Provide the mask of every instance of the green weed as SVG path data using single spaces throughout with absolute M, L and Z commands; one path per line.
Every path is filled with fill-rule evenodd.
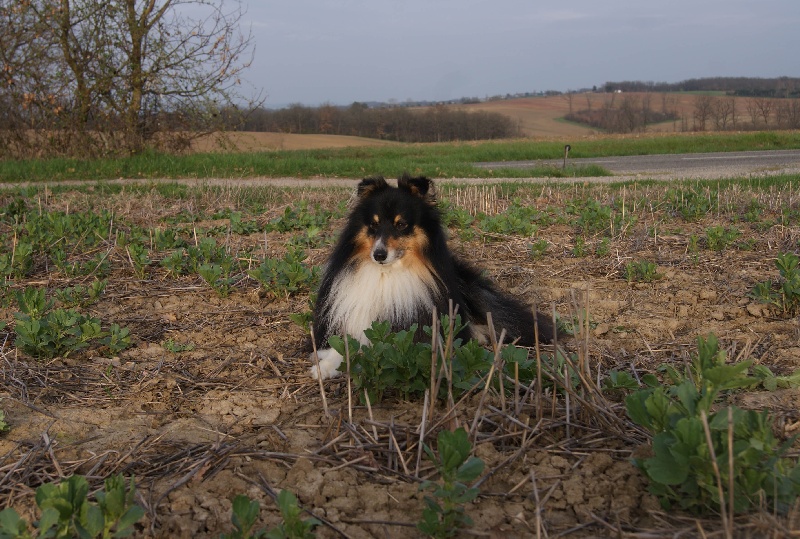
M 304 520 L 300 518 L 303 512 L 299 506 L 296 498 L 294 494 L 287 490 L 281 490 L 276 499 L 283 521 L 279 526 L 267 533 L 266 539 L 312 539 L 314 536 L 313 529 L 321 524 L 319 520 L 313 517 Z
M 778 281 L 769 280 L 757 284 L 750 292 L 750 296 L 762 302 L 773 305 L 782 311 L 785 315 L 794 316 L 800 312 L 800 269 L 798 256 L 793 253 L 781 253 L 777 256 L 775 264 L 779 271 L 780 277 Z
M 355 393 L 362 395 L 366 391 L 371 403 L 380 402 L 387 391 L 392 390 L 407 400 L 421 397 L 430 386 L 432 353 L 430 342 L 414 342 L 418 327 L 414 324 L 407 330 L 390 332 L 390 323 L 377 321 L 364 332 L 370 344 L 361 345 L 353 336 L 348 336 L 348 350 L 342 337 L 332 336 L 329 340 L 329 345 L 344 356 L 349 352 L 351 379 Z M 450 386 L 458 394 L 474 388 L 482 389 L 486 383 L 484 379 L 494 362 L 494 354 L 474 339 L 463 343 L 461 339 L 454 338 L 452 351 L 446 361 Z M 527 349 L 508 344 L 499 351 L 503 374 L 512 378 L 516 375 L 521 382 L 528 383 L 535 378 L 535 362 L 529 358 Z M 440 322 L 442 328 L 446 328 L 447 335 L 437 337 L 442 342 L 446 342 L 451 331 L 456 335 L 461 329 L 460 316 L 456 315 L 451 329 L 448 317 L 442 316 Z M 435 372 L 442 372 L 442 354 L 436 354 Z M 446 398 L 448 388 L 441 386 L 437 397 Z M 556 357 L 559 371 L 563 370 L 563 357 Z M 431 337 L 432 329 L 426 325 L 422 331 Z M 546 361 L 554 361 L 549 356 Z
M 713 251 L 722 251 L 731 245 L 741 235 L 740 231 L 733 227 L 726 228 L 721 226 L 714 226 L 706 229 L 706 240 L 708 248 Z
M 95 343 L 108 346 L 112 353 L 116 353 L 130 346 L 129 330 L 120 328 L 116 323 L 106 332 L 102 330 L 99 319 L 86 316 L 73 309 L 53 308 L 53 300 L 47 300 L 44 289 L 27 288 L 17 292 L 17 301 L 20 311 L 14 313 L 16 338 L 15 346 L 22 351 L 36 358 L 48 359 L 61 356 L 66 357 L 71 353 L 85 349 Z
M 275 498 L 283 520 L 281 524 L 268 532 L 264 530 L 252 531 L 258 518 L 260 507 L 259 503 L 244 495 L 237 495 L 232 502 L 232 513 L 231 520 L 235 530 L 229 534 L 222 534 L 220 539 L 314 539 L 313 529 L 322 523 L 316 518 L 300 519 L 303 511 L 299 506 L 296 497 L 291 491 L 281 490 Z
M 710 334 L 706 339 L 698 338 L 698 352 L 683 372 L 665 367 L 671 385 L 661 386 L 652 374 L 643 380 L 649 386 L 626 397 L 627 412 L 630 418 L 653 434 L 652 445 L 653 456 L 634 460 L 650 481 L 650 491 L 659 498 L 664 509 L 674 506 L 693 512 L 717 510 L 732 496 L 734 512 L 743 512 L 760 507 L 764 499 L 781 511 L 788 509 L 800 493 L 800 467 L 786 456 L 791 442 L 782 446 L 774 436 L 768 413 L 740 409 L 734 406 L 720 408 L 716 402 L 721 393 L 733 389 L 753 386 L 757 380 L 746 375 L 752 361 L 727 364 L 725 351 L 719 349 L 717 338 Z M 721 463 L 733 462 L 732 466 L 722 465 L 715 471 L 714 458 Z M 733 492 L 723 493 L 729 484 L 733 485 Z M 708 436 L 711 440 L 711 446 L 706 442 Z M 729 436 L 734 442 L 729 446 Z M 718 479 L 723 487 L 718 489 Z
M 477 219 L 478 228 L 482 231 L 491 234 L 531 236 L 535 234 L 540 225 L 544 225 L 550 222 L 549 216 L 535 208 L 523 205 L 518 201 L 514 201 L 504 212 L 491 216 L 484 214 L 480 214 Z
M 176 278 L 185 273 L 187 265 L 187 260 L 186 251 L 183 249 L 179 249 L 172 252 L 161 260 L 161 266 L 165 268 L 168 276 Z
M 320 230 L 326 227 L 331 218 L 340 216 L 345 214 L 345 206 L 342 202 L 333 210 L 327 210 L 317 205 L 310 207 L 308 201 L 302 200 L 293 206 L 287 206 L 282 215 L 269 222 L 268 229 L 280 232 L 305 231 L 312 229 Z
M 581 258 L 585 257 L 589 254 L 589 250 L 586 244 L 586 239 L 582 236 L 576 236 L 574 244 L 572 251 L 573 256 L 577 258 Z
M 356 339 L 348 336 L 349 353 L 351 362 L 351 377 L 354 389 L 359 396 L 366 390 L 372 403 L 380 402 L 388 388 L 396 389 L 405 399 L 423 394 L 427 386 L 430 375 L 431 349 L 429 344 L 414 342 L 417 325 L 413 325 L 407 330 L 392 333 L 388 322 L 376 322 L 364 332 L 371 345 L 362 346 Z M 329 345 L 346 357 L 345 343 L 341 337 L 333 336 L 329 339 Z
M 0 537 L 12 539 L 28 539 L 32 537 L 77 538 L 86 539 L 101 538 L 106 539 L 130 536 L 134 531 L 133 525 L 144 516 L 144 510 L 134 503 L 135 489 L 133 477 L 127 485 L 122 475 L 111 477 L 105 480 L 104 487 L 95 494 L 96 503 L 88 500 L 89 486 L 87 481 L 83 476 L 73 475 L 57 484 L 53 483 L 44 484 L 37 489 L 35 499 L 41 514 L 39 520 L 33 523 L 34 534 L 30 532 L 28 522 L 21 518 L 14 509 L 10 508 L 0 511 Z
M 230 269 L 230 265 L 226 265 L 213 263 L 200 264 L 197 271 L 201 278 L 221 297 L 228 297 L 232 286 L 237 282 L 236 278 L 231 276 Z
M 162 347 L 167 351 L 171 353 L 180 353 L 186 351 L 190 351 L 194 349 L 195 345 L 192 343 L 187 343 L 185 344 L 179 343 L 170 338 L 166 340 L 161 343 Z
M 257 500 L 251 500 L 247 495 L 237 495 L 232 502 L 232 508 L 231 521 L 234 527 L 234 532 L 220 535 L 220 539 L 260 539 L 266 537 L 266 531 L 262 530 L 254 532 L 252 530 L 258 518 L 260 506 Z
M 79 285 L 55 290 L 54 294 L 57 300 L 65 307 L 85 307 L 93 304 L 97 302 L 104 291 L 107 283 L 107 280 L 95 280 L 88 286 Z
M 459 530 L 470 526 L 474 523 L 466 513 L 464 505 L 474 500 L 480 492 L 477 488 L 470 488 L 466 484 L 477 479 L 484 470 L 484 461 L 470 455 L 472 448 L 466 432 L 462 427 L 455 431 L 441 430 L 437 438 L 438 457 L 427 445 L 423 447 L 428 457 L 434 464 L 440 476 L 439 482 L 425 481 L 420 486 L 420 490 L 432 490 L 432 496 L 425 495 L 425 508 L 417 528 L 428 536 L 439 538 L 453 537 L 459 534 Z
M 319 279 L 320 268 L 316 266 L 307 266 L 304 262 L 306 255 L 302 249 L 295 248 L 290 250 L 281 258 L 265 258 L 258 267 L 248 272 L 251 277 L 259 282 L 266 292 L 274 297 L 289 297 L 299 292 L 311 290 L 315 288 Z
M 611 241 L 609 237 L 603 237 L 597 245 L 595 249 L 595 256 L 600 257 L 606 256 L 610 254 L 610 241 Z
M 118 324 L 114 323 L 109 327 L 109 331 L 102 337 L 100 342 L 107 347 L 111 354 L 116 354 L 130 347 L 131 343 L 130 333 L 130 329 L 126 327 L 120 327 Z
M 629 283 L 636 282 L 651 282 L 662 277 L 657 271 L 657 265 L 651 261 L 643 260 L 633 261 L 626 264 L 624 274 L 626 279 Z
M 789 375 L 785 376 L 779 376 L 774 374 L 770 368 L 764 365 L 753 365 L 753 375 L 767 391 L 774 391 L 778 389 L 784 389 L 800 387 L 800 369 L 796 370 Z
M 710 190 L 692 186 L 693 187 L 681 187 L 667 190 L 665 206 L 667 210 L 682 217 L 686 222 L 696 221 L 715 210 L 717 206 L 717 197 Z
M 545 239 L 540 239 L 528 245 L 530 254 L 533 259 L 541 259 L 546 253 L 549 247 L 549 243 Z

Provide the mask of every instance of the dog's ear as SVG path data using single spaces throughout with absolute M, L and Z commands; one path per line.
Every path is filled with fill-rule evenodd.
M 374 177 L 365 178 L 358 184 L 357 193 L 359 198 L 365 198 L 375 193 L 388 187 L 387 183 L 383 177 L 378 176 Z
M 413 195 L 421 198 L 428 204 L 434 205 L 436 201 L 434 186 L 432 181 L 426 177 L 411 177 L 407 174 L 403 174 L 398 180 L 398 188 L 406 191 Z

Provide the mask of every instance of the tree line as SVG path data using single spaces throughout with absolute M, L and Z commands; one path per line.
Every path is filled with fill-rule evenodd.
M 295 104 L 283 109 L 273 110 L 258 108 L 249 113 L 241 122 L 234 122 L 240 130 L 311 134 L 347 135 L 405 142 L 441 142 L 465 140 L 481 140 L 513 137 L 519 135 L 519 128 L 511 118 L 502 114 L 482 111 L 469 112 L 440 105 L 419 110 L 402 107 L 371 108 L 365 104 L 356 102 L 347 107 L 339 107 L 328 104 L 318 107 L 311 107 Z
M 677 94 L 645 92 L 627 93 L 615 93 L 604 94 L 600 105 L 595 98 L 598 94 L 591 93 L 564 95 L 569 103 L 570 112 L 564 118 L 612 133 L 632 133 L 645 131 L 650 124 L 673 120 L 676 130 L 686 131 L 789 129 L 800 129 L 800 98 L 740 97 L 733 95 L 716 95 L 702 94 L 694 95 L 691 107 L 679 107 Z M 578 109 L 575 103 L 582 103 L 581 97 L 586 98 L 586 107 Z
M 674 83 L 647 81 L 634 81 L 606 82 L 603 88 L 604 92 L 723 92 L 729 95 L 741 97 L 763 97 L 786 98 L 800 97 L 800 78 L 783 76 L 774 78 L 734 77 L 718 77 L 696 78 Z
M 671 101 L 662 99 L 662 105 L 661 110 L 656 110 L 651 103 L 655 94 L 649 93 L 639 94 L 622 94 L 612 93 L 605 99 L 600 107 L 592 106 L 591 100 L 587 97 L 587 108 L 575 111 L 570 110 L 564 119 L 580 123 L 612 133 L 629 133 L 645 131 L 648 125 L 666 121 L 673 121 L 679 118 L 678 110 L 670 107 Z M 572 109 L 572 103 L 570 99 L 570 109 Z

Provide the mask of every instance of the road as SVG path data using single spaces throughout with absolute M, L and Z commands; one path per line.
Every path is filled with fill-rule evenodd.
M 791 173 L 800 173 L 800 150 L 770 150 L 764 151 L 729 152 L 688 154 L 677 154 L 605 157 L 568 159 L 568 165 L 583 166 L 591 164 L 602 166 L 616 175 L 629 176 L 644 176 L 680 178 L 710 178 Z M 563 159 L 556 160 L 522 161 L 485 163 L 475 163 L 478 167 L 495 169 L 508 168 L 533 167 L 544 165 L 563 166 Z

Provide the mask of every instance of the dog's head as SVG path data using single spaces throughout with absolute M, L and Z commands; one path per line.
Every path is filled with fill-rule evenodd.
M 358 200 L 352 218 L 357 220 L 358 231 L 356 235 L 357 250 L 364 258 L 368 258 L 374 263 L 387 266 L 411 255 L 421 260 L 430 240 L 430 234 L 440 229 L 432 182 L 427 178 L 404 175 L 398 179 L 397 187 L 390 186 L 382 177 L 365 178 L 358 184 Z

